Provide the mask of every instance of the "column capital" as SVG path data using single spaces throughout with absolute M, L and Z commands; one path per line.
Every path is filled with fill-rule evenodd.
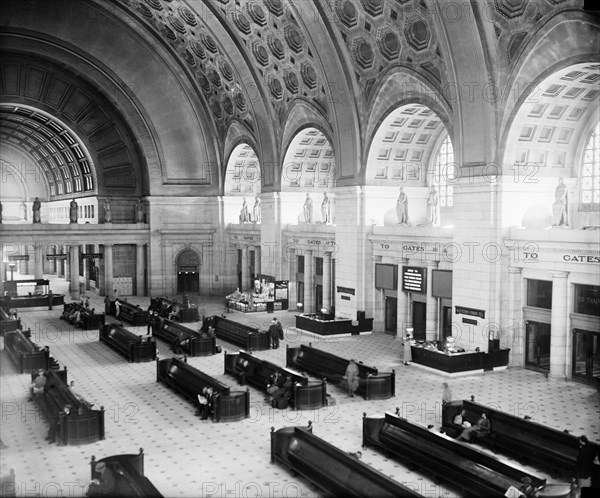
M 569 272 L 561 271 L 551 271 L 550 273 L 553 279 L 565 279 L 569 276 Z
M 396 258 L 396 264 L 401 265 L 408 265 L 409 263 L 409 258 Z
M 522 268 L 519 267 L 509 266 L 508 269 L 509 274 L 521 274 L 522 272 Z
M 439 266 L 439 261 L 437 260 L 428 260 L 425 262 L 427 267 L 436 268 Z

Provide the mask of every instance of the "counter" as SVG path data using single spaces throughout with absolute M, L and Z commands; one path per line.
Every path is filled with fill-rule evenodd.
M 48 307 L 49 302 L 47 293 L 43 295 L 21 296 L 13 296 L 9 301 L 5 298 L 0 299 L 0 307 L 9 308 L 20 308 L 43 307 Z M 53 306 L 64 305 L 64 295 L 60 294 L 53 294 Z
M 322 335 L 349 334 L 357 335 L 361 332 L 369 332 L 373 330 L 373 318 L 367 318 L 356 321 L 354 326 L 353 321 L 348 319 L 324 319 L 322 314 L 301 314 L 296 316 L 296 328 Z
M 419 346 L 412 345 L 411 348 L 413 362 L 422 365 L 445 372 L 450 373 L 464 372 L 478 370 L 491 370 L 495 367 L 504 367 L 508 365 L 508 356 L 510 349 L 501 349 L 495 350 L 489 353 L 481 352 L 464 352 L 448 353 Z

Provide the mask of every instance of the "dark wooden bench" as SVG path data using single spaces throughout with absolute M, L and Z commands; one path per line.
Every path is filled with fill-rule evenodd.
M 147 325 L 148 319 L 148 311 L 141 308 L 140 306 L 131 304 L 119 298 L 120 308 L 119 316 L 116 316 L 116 309 L 115 302 L 111 302 L 111 309 L 117 319 L 126 321 L 134 326 L 140 326 Z
M 309 422 L 309 427 L 286 427 L 278 430 L 272 429 L 271 434 L 271 463 L 277 462 L 286 466 L 293 472 L 302 475 L 317 487 L 327 496 L 352 497 L 421 497 L 419 493 L 405 486 L 336 447 L 312 434 L 312 427 Z
M 99 340 L 125 356 L 129 362 L 140 362 L 155 360 L 157 348 L 155 339 L 147 336 L 139 336 L 117 324 L 106 324 L 99 327 Z
M 115 491 L 113 496 L 132 496 L 139 497 L 158 498 L 163 496 L 156 488 L 148 478 L 144 476 L 144 455 L 141 447 L 138 454 L 123 454 L 110 456 L 97 460 L 92 455 L 90 463 L 92 479 L 100 479 L 100 474 L 94 470 L 98 463 L 104 463 L 109 470 L 111 470 L 115 479 Z
M 8 309 L 0 308 L 0 336 L 4 337 L 6 332 L 11 332 L 21 328 L 21 322 L 20 318 L 12 319 L 10 317 Z
M 203 335 L 178 323 L 167 320 L 161 320 L 160 326 L 153 326 L 152 331 L 153 335 L 166 341 L 171 345 L 177 340 L 182 353 L 192 357 L 212 355 L 217 353 L 216 336 Z
M 539 468 L 548 470 L 556 474 L 571 478 L 577 471 L 577 459 L 579 451 L 578 437 L 543 425 L 530 420 L 526 420 L 472 401 L 460 400 L 444 404 L 442 411 L 443 431 L 451 437 L 458 436 L 463 429 L 453 423 L 455 416 L 465 410 L 464 418 L 474 425 L 485 410 L 491 425 L 491 437 L 483 439 L 474 439 L 475 442 L 491 446 L 494 451 L 515 457 L 521 462 Z M 597 452 L 600 446 L 593 444 Z
M 174 389 L 198 406 L 198 395 L 202 393 L 205 387 L 213 389 L 213 398 L 212 402 L 213 420 L 217 422 L 233 422 L 242 420 L 249 417 L 249 390 L 231 392 L 229 387 L 201 371 L 176 358 L 168 358 L 161 360 L 157 360 L 157 380 Z
M 239 346 L 246 351 L 263 350 L 269 349 L 270 345 L 270 336 L 266 331 L 262 332 L 255 328 L 215 315 L 210 319 L 214 328 L 218 338 Z
M 39 396 L 34 396 L 41 411 L 51 424 L 58 415 L 59 421 L 56 436 L 57 444 L 68 445 L 88 444 L 105 439 L 104 408 L 94 409 L 91 404 L 79 396 L 75 395 L 68 387 L 67 370 L 59 371 L 46 371 L 47 382 L 43 394 Z M 68 403 L 71 407 L 69 413 L 65 414 L 63 410 Z M 33 371 L 31 379 L 34 380 L 38 373 Z
M 79 310 L 80 312 L 80 318 L 81 322 L 77 325 L 86 330 L 96 329 L 105 324 L 105 313 L 95 313 L 95 309 L 87 308 L 79 303 L 73 302 L 70 303 L 65 303 L 64 306 L 63 312 L 60 318 L 68 321 L 74 324 L 68 317 Z
M 436 480 L 444 481 L 458 488 L 461 496 L 484 497 L 503 497 L 507 489 L 512 485 L 518 484 L 524 476 L 530 478 L 534 487 L 545 485 L 546 479 L 533 474 L 519 466 L 510 464 L 484 452 L 479 451 L 469 445 L 460 443 L 447 436 L 412 423 L 398 416 L 388 413 L 367 418 L 366 412 L 363 416 L 363 447 L 370 446 L 383 451 L 386 455 L 391 454 L 409 467 L 417 467 Z
M 0 497 L 17 497 L 16 481 L 15 472 L 13 468 L 10 468 L 9 472 L 0 476 Z
M 31 341 L 29 331 L 24 332 L 20 330 L 5 333 L 5 349 L 17 367 L 19 373 L 28 372 L 32 370 L 42 369 L 47 370 L 50 368 L 50 356 L 48 347 L 41 348 Z
M 349 361 L 336 355 L 314 348 L 310 344 L 294 348 L 286 347 L 286 366 L 293 368 L 302 372 L 306 371 L 318 377 L 324 378 L 328 383 L 337 384 L 342 383 Z M 379 373 L 377 368 L 365 365 L 357 360 L 356 364 L 359 370 L 359 386 L 357 393 L 361 395 L 366 399 L 385 399 L 395 396 L 395 371 L 383 373 Z
M 224 367 L 225 373 L 235 376 L 239 380 L 254 386 L 261 391 L 266 392 L 267 386 L 274 375 L 278 372 L 282 377 L 290 376 L 293 384 L 289 401 L 295 409 L 315 409 L 326 405 L 327 394 L 326 390 L 327 386 L 325 381 L 311 381 L 300 373 L 254 356 L 250 353 L 245 351 L 240 351 L 236 353 L 224 353 Z
M 179 309 L 179 322 L 183 323 L 198 322 L 200 319 L 198 308 L 194 305 L 188 306 L 164 297 L 151 298 L 151 303 L 148 311 L 158 311 L 159 316 L 167 319 L 172 309 L 176 307 Z

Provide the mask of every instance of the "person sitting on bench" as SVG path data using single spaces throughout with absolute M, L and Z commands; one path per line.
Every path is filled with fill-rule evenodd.
M 473 434 L 477 437 L 483 437 L 487 436 L 491 434 L 491 425 L 490 421 L 487 417 L 486 412 L 483 412 L 481 416 L 475 425 L 464 429 L 460 435 L 455 440 L 465 440 L 470 442 Z
M 287 408 L 289 400 L 291 399 L 291 394 L 293 383 L 292 379 L 289 374 L 285 379 L 284 384 L 272 393 L 271 397 L 272 401 L 271 402 L 273 407 L 282 409 Z
M 460 413 L 455 416 L 453 420 L 453 424 L 460 426 L 464 428 L 468 428 L 471 427 L 471 423 L 467 420 L 465 418 L 466 414 L 466 410 L 462 410 Z
M 116 485 L 116 481 L 112 471 L 108 468 L 104 462 L 99 462 L 95 467 L 95 471 L 101 474 L 100 479 L 94 479 L 90 484 L 86 496 L 92 497 L 93 496 L 114 496 Z

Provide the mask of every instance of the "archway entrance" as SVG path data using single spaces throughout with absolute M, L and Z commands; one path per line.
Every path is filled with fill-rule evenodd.
M 197 253 L 192 250 L 184 250 L 177 258 L 177 294 L 190 293 L 200 293 L 199 276 L 200 259 Z

